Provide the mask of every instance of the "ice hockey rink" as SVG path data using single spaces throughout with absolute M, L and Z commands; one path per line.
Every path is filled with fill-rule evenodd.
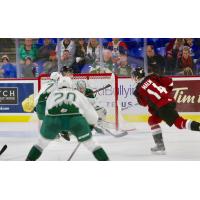
M 147 125 L 144 123 L 133 123 L 130 125 L 138 130 L 131 132 L 125 136 L 117 138 L 109 135 L 94 135 L 95 139 L 105 148 L 109 156 L 110 160 L 115 161 L 163 161 L 200 160 L 200 133 L 183 130 L 179 130 L 174 127 L 170 128 L 163 124 L 161 124 L 166 148 L 166 155 L 156 155 L 151 153 L 150 149 L 154 144 L 153 139 Z M 24 161 L 32 145 L 37 141 L 38 134 L 38 127 L 37 123 L 0 123 L 1 128 L 0 135 L 0 149 L 5 144 L 7 144 L 8 148 L 0 157 L 0 161 Z M 42 161 L 67 161 L 67 160 L 77 144 L 77 142 L 72 135 L 70 142 L 66 141 L 63 139 L 57 139 L 50 143 L 43 153 L 39 160 Z M 72 159 L 72 161 L 95 161 L 90 152 L 81 145 Z

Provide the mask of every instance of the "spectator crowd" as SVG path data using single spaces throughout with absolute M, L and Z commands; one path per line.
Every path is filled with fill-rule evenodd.
M 74 73 L 109 73 L 113 72 L 120 76 L 130 76 L 132 68 L 138 66 L 144 66 L 148 68 L 148 74 L 153 72 L 162 75 L 182 75 L 186 76 L 197 75 L 199 74 L 200 63 L 198 57 L 197 44 L 194 44 L 195 39 L 187 38 L 168 39 L 166 43 L 164 43 L 158 48 L 156 44 L 157 39 L 147 39 L 147 44 L 144 49 L 144 45 L 143 39 L 121 39 L 117 38 L 109 39 L 98 39 L 94 38 L 86 39 L 82 38 L 74 39 L 66 38 L 57 40 L 48 38 L 40 39 L 35 39 L 27 38 L 22 40 L 18 48 L 19 60 L 18 64 L 10 61 L 9 55 L 2 55 L 1 59 L 2 63 L 0 67 L 0 78 L 17 78 L 17 73 L 16 66 L 19 66 L 18 76 L 28 78 L 38 77 L 41 74 L 49 74 L 55 71 L 61 70 L 64 66 L 72 68 Z M 135 49 L 135 43 L 140 44 L 139 48 Z M 147 63 L 144 64 L 144 55 L 146 55 Z

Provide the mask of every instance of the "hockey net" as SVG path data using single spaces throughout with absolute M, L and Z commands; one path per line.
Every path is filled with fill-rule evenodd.
M 107 86 L 109 83 L 111 86 L 107 88 L 96 93 L 96 100 L 95 104 L 97 107 L 97 105 L 106 109 L 107 113 L 106 118 L 104 124 L 104 126 L 108 128 L 112 128 L 118 130 L 119 126 L 119 119 L 118 98 L 118 77 L 110 73 L 106 74 L 74 74 L 72 79 L 75 84 L 78 80 L 85 80 L 86 82 L 87 87 L 93 90 L 94 91 L 98 89 Z M 41 88 L 44 83 L 48 80 L 49 80 L 49 76 L 45 75 L 43 75 L 39 77 L 39 89 Z

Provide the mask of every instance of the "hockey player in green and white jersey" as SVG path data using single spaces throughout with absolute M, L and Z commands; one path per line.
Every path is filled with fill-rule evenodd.
M 55 90 L 57 88 L 57 84 L 58 80 L 62 77 L 61 73 L 57 72 L 52 72 L 50 76 L 50 80 L 49 80 L 44 84 L 35 98 L 35 100 L 33 95 L 31 95 L 22 102 L 22 106 L 24 111 L 27 112 L 31 112 L 34 110 L 36 111 L 39 121 L 40 127 L 42 123 L 43 118 L 44 120 L 45 115 L 46 101 L 51 92 Z M 70 140 L 69 135 L 67 132 L 61 132 L 60 135 L 65 139 L 69 141 Z
M 34 99 L 34 95 L 31 95 L 22 102 L 22 106 L 24 111 L 27 112 L 32 112 L 34 109 L 37 113 L 37 117 L 38 115 L 39 120 L 43 120 L 45 113 L 46 101 L 49 95 L 52 91 L 56 89 L 57 85 L 57 82 L 62 75 L 61 74 L 57 72 L 53 72 L 50 76 L 50 80 L 47 81 L 43 86 L 36 97 Z
M 85 96 L 78 91 L 73 89 L 72 82 L 69 77 L 62 77 L 58 83 L 58 88 L 50 94 L 47 100 L 46 104 L 46 108 L 45 115 L 40 132 L 42 137 L 40 139 L 37 144 L 33 146 L 28 155 L 26 160 L 32 161 L 38 159 L 42 153 L 43 150 L 48 144 L 51 140 L 55 139 L 59 132 L 63 131 L 70 131 L 77 139 L 80 142 L 91 151 L 96 159 L 101 161 L 105 161 L 109 160 L 107 155 L 102 147 L 97 144 L 92 137 L 90 125 L 93 126 L 97 123 L 98 117 L 96 112 Z
M 59 72 L 52 72 L 50 76 L 50 80 L 45 84 L 43 86 L 39 92 L 35 99 L 35 106 L 37 115 L 39 119 L 39 120 L 43 120 L 45 116 L 46 101 L 49 95 L 55 90 L 56 90 L 58 81 L 62 76 Z
M 78 80 L 76 84 L 77 90 L 84 94 L 88 99 L 88 100 L 92 105 L 95 109 L 98 115 L 98 122 L 96 126 L 93 128 L 99 133 L 104 133 L 103 127 L 102 126 L 102 122 L 105 121 L 106 116 L 107 112 L 105 108 L 98 105 L 96 105 L 96 94 L 94 94 L 92 89 L 88 88 L 85 81 L 83 80 Z

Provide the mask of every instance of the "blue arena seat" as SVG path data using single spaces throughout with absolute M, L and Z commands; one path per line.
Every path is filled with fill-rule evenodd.
M 44 43 L 44 38 L 40 38 L 38 39 L 36 44 L 40 46 L 42 46 Z M 57 44 L 57 38 L 51 38 L 51 43 L 53 44 Z
M 142 47 L 138 48 L 132 48 L 130 51 L 130 52 L 129 56 L 137 58 L 141 58 L 144 57 L 144 48 Z
M 167 48 L 164 47 L 160 47 L 156 49 L 156 52 L 162 56 L 165 56 L 166 51 L 164 50 Z

